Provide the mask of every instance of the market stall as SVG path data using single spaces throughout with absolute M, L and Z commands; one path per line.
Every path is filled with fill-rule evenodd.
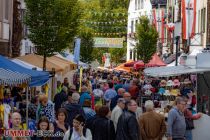
M 10 88 L 14 86 L 20 86 L 25 88 L 26 94 L 26 99 L 27 103 L 29 100 L 28 97 L 29 87 L 32 87 L 41 86 L 47 83 L 50 78 L 50 76 L 48 72 L 44 72 L 32 70 L 25 68 L 19 65 L 4 57 L 0 55 L 0 94 L 2 99 L 2 97 L 4 98 L 3 94 L 3 90 L 4 86 L 8 86 Z M 26 105 L 26 123 L 28 123 L 28 103 Z M 10 108 L 7 104 L 6 103 L 6 107 L 9 108 Z M 9 109 L 10 112 L 11 109 Z M 3 121 L 6 122 L 8 121 Z

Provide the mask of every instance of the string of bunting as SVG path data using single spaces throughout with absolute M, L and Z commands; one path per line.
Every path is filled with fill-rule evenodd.
M 125 32 L 120 32 L 116 33 L 94 33 L 94 35 L 104 36 L 104 35 L 108 36 L 113 35 L 123 35 L 127 33 Z
M 95 16 L 107 16 L 105 17 L 115 16 L 119 17 L 120 16 L 127 16 L 127 13 L 119 13 L 105 12 L 100 12 L 90 11 L 89 14 L 91 14 Z
M 125 18 L 124 20 L 120 20 L 110 21 L 103 22 L 99 21 L 101 22 L 91 21 L 82 20 L 80 21 L 88 24 L 101 25 L 110 25 L 118 23 L 126 23 L 127 25 L 127 21 Z
M 120 26 L 116 27 L 112 26 L 91 26 L 89 27 L 93 27 L 98 30 L 104 30 L 109 29 L 118 31 L 119 30 L 127 30 L 127 27 L 125 26 Z

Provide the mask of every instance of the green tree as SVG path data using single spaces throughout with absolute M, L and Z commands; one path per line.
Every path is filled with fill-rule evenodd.
M 148 63 L 151 58 L 156 51 L 157 47 L 158 33 L 155 28 L 155 27 L 151 25 L 149 19 L 145 16 L 141 16 L 139 19 L 139 24 L 137 24 L 137 31 L 136 29 L 137 35 L 136 39 L 137 41 L 136 49 L 137 51 L 137 58 L 144 61 L 144 63 Z
M 79 20 L 81 13 L 79 4 L 78 0 L 25 0 L 27 9 L 26 12 L 26 18 L 25 22 L 26 24 L 29 28 L 30 32 L 29 37 L 30 39 L 34 44 L 37 50 L 37 54 L 41 55 L 44 57 L 43 64 L 43 70 L 46 70 L 46 61 L 47 57 L 49 57 L 53 55 L 57 52 L 61 52 L 63 49 L 67 48 L 70 43 L 73 42 L 73 39 L 77 33 L 79 24 Z
M 123 43 L 123 48 L 111 48 L 110 47 L 109 52 L 111 55 L 111 61 L 116 63 L 117 64 L 121 63 L 124 56 L 125 56 L 126 52 L 126 43 Z
M 87 30 L 80 33 L 81 42 L 80 55 L 81 61 L 85 62 L 86 63 L 90 63 L 93 59 L 92 55 L 94 42 L 93 38 L 93 34 L 92 34 L 91 30 Z

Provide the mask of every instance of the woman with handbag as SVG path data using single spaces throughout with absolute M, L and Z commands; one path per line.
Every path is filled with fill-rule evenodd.
M 194 125 L 193 120 L 197 120 L 197 119 L 201 118 L 202 114 L 203 113 L 198 113 L 194 115 L 193 116 L 191 109 L 192 111 L 192 107 L 191 106 L 187 106 L 184 112 L 185 119 L 186 125 L 186 129 L 185 136 L 186 140 L 193 140 L 192 135 L 192 129 L 194 129 Z

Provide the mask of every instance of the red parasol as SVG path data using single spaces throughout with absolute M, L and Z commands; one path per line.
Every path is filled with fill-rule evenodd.
M 138 70 L 138 69 L 148 67 L 155 67 L 162 66 L 166 66 L 166 65 L 160 57 L 156 54 L 154 54 L 152 58 L 149 62 L 150 63 L 145 64 L 143 61 L 138 63 L 134 64 L 134 68 Z

